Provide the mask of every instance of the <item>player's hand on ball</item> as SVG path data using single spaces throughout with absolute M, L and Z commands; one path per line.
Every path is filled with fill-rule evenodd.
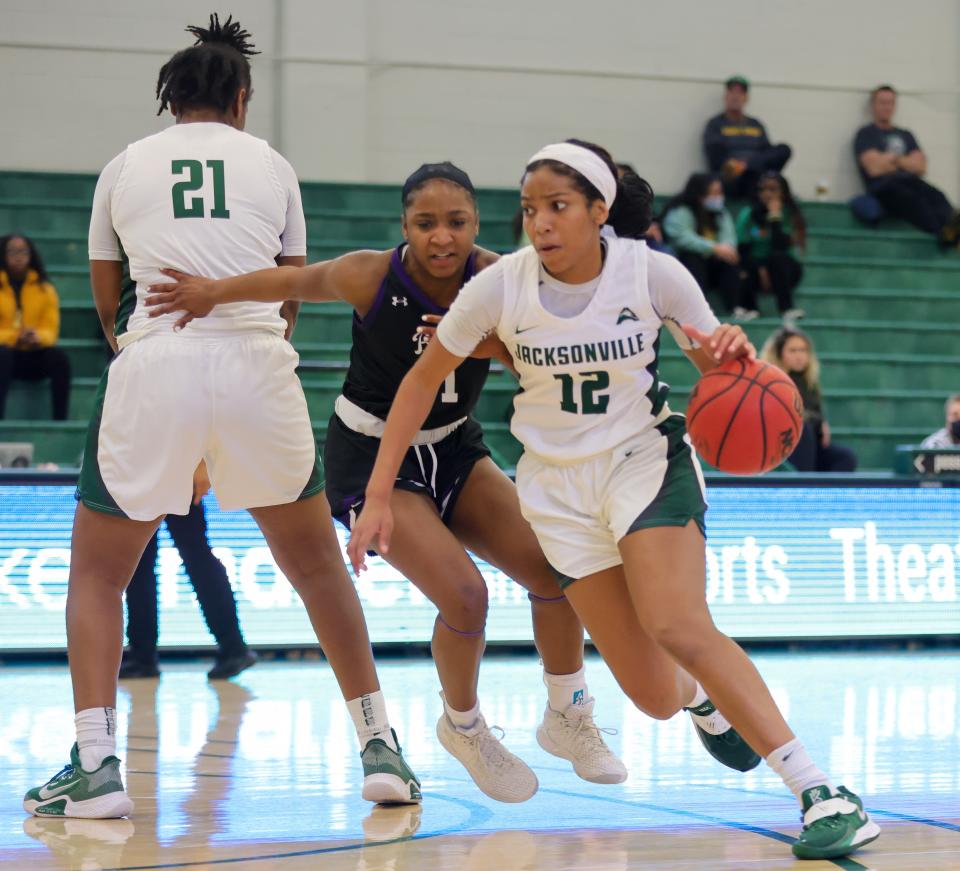
M 211 280 L 186 274 L 173 269 L 161 269 L 162 273 L 174 281 L 166 283 L 151 285 L 148 289 L 145 305 L 150 308 L 150 318 L 176 312 L 186 312 L 174 325 L 174 330 L 180 330 L 193 319 L 207 316 L 215 306 Z
M 718 364 L 743 357 L 750 359 L 756 359 L 756 350 L 741 326 L 733 324 L 722 324 L 711 334 L 703 333 L 691 325 L 687 324 L 681 326 L 688 337 L 696 342 L 710 354 Z
M 367 496 L 361 513 L 352 526 L 351 536 L 347 546 L 347 553 L 356 575 L 366 569 L 365 557 L 372 544 L 381 555 L 387 555 L 393 527 L 393 518 L 388 499 L 383 500 Z

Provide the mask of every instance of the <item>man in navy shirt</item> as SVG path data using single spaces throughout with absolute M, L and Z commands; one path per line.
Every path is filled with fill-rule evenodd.
M 769 170 L 780 171 L 791 157 L 791 149 L 787 144 L 771 145 L 762 122 L 743 113 L 748 100 L 749 81 L 741 76 L 733 76 L 725 82 L 724 112 L 710 119 L 704 129 L 703 144 L 710 171 L 722 174 L 726 196 L 744 199 L 752 196 L 760 175 Z
M 960 241 L 960 213 L 955 211 L 943 193 L 923 180 L 928 161 L 911 131 L 893 126 L 897 95 L 893 87 L 884 84 L 872 91 L 870 105 L 874 122 L 859 129 L 854 140 L 854 150 L 860 173 L 868 193 L 876 198 L 890 215 L 902 218 L 925 232 L 937 235 L 942 247 L 953 247 Z

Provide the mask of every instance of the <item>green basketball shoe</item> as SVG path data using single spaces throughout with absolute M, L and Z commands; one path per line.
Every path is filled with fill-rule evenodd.
M 759 765 L 761 758 L 746 742 L 733 727 L 728 724 L 709 699 L 695 708 L 684 708 L 693 716 L 693 721 L 698 737 L 709 754 L 718 761 L 729 768 L 743 772 L 750 771 Z M 705 717 L 714 719 L 720 727 L 726 725 L 726 729 L 717 734 L 708 731 L 699 724 L 696 717 Z
M 24 810 L 36 816 L 52 816 L 97 819 L 127 817 L 133 810 L 134 805 L 124 789 L 119 769 L 120 760 L 112 755 L 105 758 L 99 768 L 92 772 L 83 770 L 80 763 L 78 747 L 75 742 L 70 753 L 71 762 L 45 784 L 30 790 L 26 795 L 23 802 Z
M 794 855 L 801 859 L 831 859 L 845 856 L 862 846 L 875 840 L 880 835 L 880 828 L 868 816 L 859 797 L 842 786 L 838 787 L 837 792 L 831 794 L 828 786 L 822 785 L 805 790 L 802 794 L 803 828 L 792 848 Z
M 421 802 L 420 782 L 405 761 L 395 731 L 390 729 L 398 751 L 392 750 L 383 739 L 375 738 L 368 741 L 361 753 L 364 775 L 362 798 L 380 804 L 408 804 Z

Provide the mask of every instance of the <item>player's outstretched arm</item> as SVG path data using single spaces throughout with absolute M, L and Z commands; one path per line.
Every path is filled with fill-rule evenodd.
M 207 316 L 216 305 L 243 301 L 266 302 L 283 302 L 290 300 L 322 302 L 340 300 L 357 305 L 357 296 L 369 292 L 369 275 L 379 270 L 389 257 L 382 252 L 362 251 L 347 254 L 333 260 L 320 262 L 303 267 L 282 266 L 222 279 L 212 279 L 188 275 L 172 268 L 161 270 L 171 281 L 150 286 L 145 303 L 153 317 L 176 312 L 186 312 L 174 326 L 179 328 L 195 318 Z
M 367 485 L 363 510 L 354 524 L 347 551 L 355 572 L 365 569 L 365 554 L 374 541 L 380 553 L 388 553 L 393 523 L 390 502 L 394 483 L 404 455 L 427 417 L 442 383 L 465 359 L 448 352 L 439 341 L 431 341 L 424 353 L 403 379 L 391 407 L 378 451 L 375 465 Z

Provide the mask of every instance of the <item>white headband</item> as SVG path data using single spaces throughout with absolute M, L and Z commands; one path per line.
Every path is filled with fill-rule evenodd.
M 527 165 L 542 160 L 553 160 L 564 164 L 575 170 L 590 182 L 600 193 L 609 209 L 613 204 L 616 196 L 617 180 L 604 160 L 591 150 L 571 143 L 556 143 L 544 147 L 528 160 Z

